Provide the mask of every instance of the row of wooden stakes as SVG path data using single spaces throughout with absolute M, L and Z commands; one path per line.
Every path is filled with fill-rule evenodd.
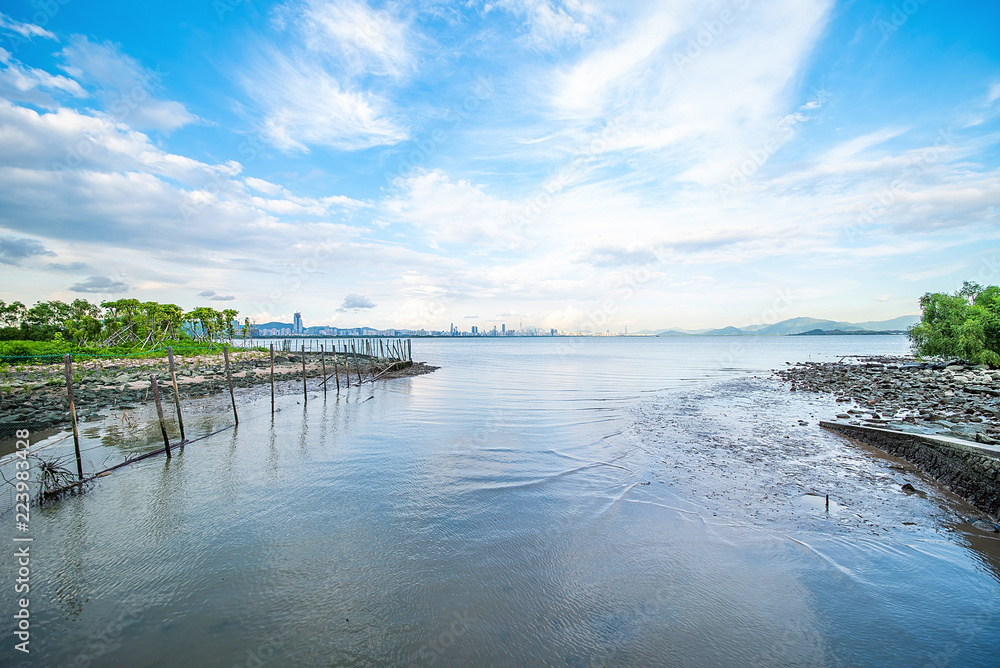
M 410 341 L 398 339 L 391 341 L 378 340 L 377 345 L 372 340 L 364 340 L 357 346 L 363 349 L 361 355 L 368 358 L 368 380 L 373 381 L 386 373 L 412 364 L 412 349 Z M 340 392 L 340 375 L 337 355 L 344 354 L 346 386 L 350 389 L 351 379 L 350 363 L 352 355 L 358 386 L 363 382 L 362 367 L 354 341 L 344 342 L 344 350 L 338 354 L 336 343 L 331 351 L 334 370 L 333 374 L 327 375 L 325 344 L 319 346 L 323 392 L 327 393 L 327 383 L 332 378 L 336 379 L 336 390 Z M 79 480 L 84 480 L 79 439 L 79 432 L 74 399 L 72 373 L 72 357 L 68 353 L 64 358 L 64 370 L 74 443 L 75 454 Z M 177 382 L 173 347 L 167 347 L 167 356 L 180 437 L 179 447 L 187 442 L 185 433 Z M 171 448 L 156 374 L 150 374 L 150 384 L 156 408 L 166 456 L 171 457 Z M 239 425 L 239 420 L 232 377 L 228 346 L 223 346 L 226 378 L 230 394 L 235 424 Z M 271 414 L 275 413 L 275 350 L 273 342 L 270 347 Z M 302 366 L 303 402 L 308 401 L 306 365 L 306 348 L 304 343 L 301 348 Z M 379 371 L 376 362 L 376 355 L 383 360 L 392 361 Z

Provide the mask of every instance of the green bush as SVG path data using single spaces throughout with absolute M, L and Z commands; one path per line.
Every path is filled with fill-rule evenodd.
M 925 357 L 956 357 L 978 364 L 984 364 L 994 367 L 1000 366 L 1000 287 L 995 286 L 983 287 L 975 283 L 965 282 L 962 289 L 951 295 L 943 293 L 928 293 L 921 297 L 922 320 L 908 331 L 915 353 Z
M 163 346 L 154 350 L 143 350 L 140 345 L 103 347 L 95 346 L 81 346 L 69 341 L 34 341 L 30 340 L 0 341 L 0 363 L 12 364 L 59 363 L 62 355 L 71 354 L 76 361 L 90 357 L 132 357 L 153 358 L 166 356 L 166 346 L 173 346 L 175 353 L 179 355 L 212 353 L 221 354 L 222 344 L 214 342 L 197 342 L 188 339 L 184 340 L 163 342 Z

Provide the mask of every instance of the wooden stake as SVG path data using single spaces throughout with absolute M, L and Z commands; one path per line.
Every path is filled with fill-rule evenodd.
M 359 362 L 358 362 L 356 350 L 353 341 L 351 344 L 351 351 L 354 359 L 358 380 L 359 387 L 363 381 L 362 380 Z
M 271 396 L 271 411 L 273 417 L 275 410 L 275 393 L 274 370 L 274 345 L 273 341 L 270 345 L 270 374 Z
M 407 341 L 408 358 L 410 363 L 412 364 L 412 350 L 411 341 L 409 338 Z
M 304 343 L 301 348 L 302 354 L 302 377 L 304 397 L 304 406 L 307 402 L 307 396 L 306 373 L 306 349 Z
M 182 445 L 185 440 L 185 432 L 183 422 L 175 371 L 175 365 L 172 346 L 167 348 L 169 365 L 174 396 L 175 405 L 179 427 L 180 436 Z
M 161 432 L 164 442 L 167 459 L 171 458 L 170 444 L 166 428 L 165 420 L 159 391 L 157 382 L 154 375 L 150 373 L 150 380 L 160 426 Z
M 227 380 L 231 397 L 233 412 L 236 425 L 238 425 L 238 416 L 231 374 L 228 350 L 227 346 L 223 346 L 223 350 L 225 361 L 225 365 Z
M 333 349 L 333 354 L 334 374 L 336 381 L 337 390 L 338 396 L 340 392 L 339 373 L 337 361 L 336 345 L 334 342 Z
M 72 358 L 70 354 L 64 355 L 64 370 L 66 381 L 68 402 L 73 431 L 75 454 L 78 471 L 78 476 L 81 481 L 84 477 L 82 467 L 82 462 L 79 441 L 78 425 L 74 401 L 72 375 Z
M 320 346 L 321 361 L 322 367 L 323 380 L 323 384 L 324 396 L 327 391 L 327 379 L 325 361 L 325 343 Z

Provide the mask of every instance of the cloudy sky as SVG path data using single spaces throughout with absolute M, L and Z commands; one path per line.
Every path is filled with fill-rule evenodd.
M 179 0 L 132 3 L 67 0 L 38 3 L 10 0 L 0 17 L 0 300 L 138 299 L 233 308 L 262 322 L 302 312 L 307 325 L 486 328 L 499 324 L 605 331 L 744 325 L 802 315 L 854 321 L 881 319 L 917 312 L 916 299 L 926 291 L 954 290 L 965 280 L 1000 282 L 1000 4 L 982 3 L 756 0 L 615 2 L 610 0 L 328 1 Z

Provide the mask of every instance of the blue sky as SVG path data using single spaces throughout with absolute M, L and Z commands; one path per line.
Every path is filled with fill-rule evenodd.
M 775 1 L 613 2 L 578 0 L 254 2 L 243 0 L 124 2 L 4 2 L 0 39 L 0 300 L 140 299 L 235 308 L 263 323 L 301 310 L 307 325 L 489 328 L 496 323 L 586 331 L 742 326 L 804 315 L 862 322 L 915 313 L 921 293 L 954 290 L 965 280 L 1000 283 L 1000 7 L 996 3 Z

